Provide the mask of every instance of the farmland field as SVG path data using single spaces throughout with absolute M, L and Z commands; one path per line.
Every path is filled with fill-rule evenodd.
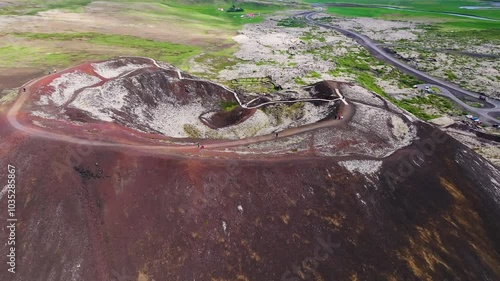
M 18 16 L 7 18 L 0 26 L 0 36 L 4 39 L 0 43 L 0 67 L 36 67 L 41 68 L 65 67 L 92 59 L 104 59 L 120 55 L 149 56 L 156 59 L 169 62 L 184 69 L 188 68 L 187 61 L 197 55 L 204 53 L 208 54 L 234 51 L 235 43 L 230 40 L 241 26 L 248 23 L 258 23 L 267 14 L 283 9 L 284 5 L 274 5 L 254 3 L 243 3 L 244 12 L 230 13 L 216 10 L 219 7 L 226 8 L 230 7 L 230 2 L 190 3 L 179 1 L 160 1 L 154 0 L 146 2 L 117 0 L 97 2 L 84 0 L 40 1 L 15 1 L 0 7 L 0 15 Z M 254 13 L 256 17 L 241 17 L 248 13 Z M 108 12 L 114 15 L 110 18 Z
M 375 1 L 365 0 L 355 0 L 351 1 L 335 0 L 306 0 L 306 2 L 314 3 L 329 4 L 335 3 L 368 5 L 389 6 L 421 11 L 420 13 L 416 12 L 408 13 L 401 13 L 401 15 L 426 16 L 430 16 L 435 12 L 445 12 L 470 15 L 489 18 L 500 19 L 499 9 L 464 9 L 459 7 L 480 5 L 484 5 L 485 1 L 448 1 L 430 0 L 420 1 L 398 0 L 379 0 Z M 375 9 L 375 12 L 371 12 L 370 9 L 364 9 L 356 14 L 373 15 L 387 15 L 400 13 L 402 11 L 398 11 L 383 9 Z M 337 7 L 334 9 L 339 13 L 353 13 L 359 8 Z

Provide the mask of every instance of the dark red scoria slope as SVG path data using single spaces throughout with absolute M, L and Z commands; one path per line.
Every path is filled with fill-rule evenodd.
M 6 230 L 1 232 L 0 280 L 32 281 L 53 280 L 117 281 L 132 280 L 168 281 L 183 280 L 500 280 L 500 244 L 498 191 L 491 179 L 498 179 L 498 172 L 487 162 L 454 140 L 445 138 L 430 145 L 424 141 L 431 139 L 431 127 L 419 124 L 419 141 L 383 160 L 382 174 L 372 177 L 350 172 L 338 164 L 339 158 L 318 158 L 293 160 L 226 160 L 143 156 L 126 151 L 83 147 L 22 136 L 2 124 L 0 134 L 1 145 L 0 178 L 5 180 L 7 163 L 17 166 L 18 187 L 17 274 L 6 272 Z M 6 197 L 0 200 L 0 221 L 6 222 Z M 404 165 L 408 159 L 416 160 L 415 151 L 425 151 L 419 164 Z

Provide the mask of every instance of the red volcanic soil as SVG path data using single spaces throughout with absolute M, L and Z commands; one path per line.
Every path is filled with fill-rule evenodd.
M 420 165 L 400 166 L 418 151 L 425 151 L 426 142 L 436 134 L 429 125 L 419 124 L 419 140 L 384 160 L 380 174 L 368 176 L 350 172 L 338 164 L 339 157 L 244 161 L 174 157 L 146 156 L 121 149 L 87 147 L 31 137 L 13 130 L 1 117 L 0 122 L 0 166 L 15 165 L 17 170 L 17 273 L 13 275 L 5 270 L 7 247 L 2 245 L 0 280 L 299 280 L 500 280 L 499 208 L 494 195 L 487 190 L 493 187 L 491 179 L 499 173 L 481 158 L 451 138 L 442 137 Z M 0 170 L 0 178 L 6 180 L 6 168 Z M 0 241 L 7 241 L 7 232 L 0 233 Z M 5 222 L 7 212 L 0 212 L 0 220 Z M 5 195 L 0 201 L 0 206 L 7 206 Z M 386 173 L 400 171 L 396 177 Z
M 462 144 L 426 123 L 414 122 L 416 137 L 390 155 L 377 158 L 365 152 L 394 144 L 390 130 L 383 136 L 378 135 L 396 115 L 383 116 L 386 111 L 394 111 L 386 102 L 384 108 L 358 103 L 357 107 L 341 105 L 347 119 L 326 128 L 315 123 L 309 132 L 311 142 L 309 154 L 286 154 L 267 159 L 262 155 L 245 158 L 237 154 L 219 152 L 208 144 L 206 149 L 178 147 L 171 143 L 162 147 L 157 135 L 141 133 L 118 124 L 99 122 L 86 123 L 83 130 L 78 124 L 47 119 L 38 130 L 14 128 L 0 107 L 0 180 L 7 183 L 7 165 L 16 166 L 16 275 L 6 271 L 9 234 L 5 228 L 1 233 L 0 280 L 30 281 L 34 280 L 93 281 L 276 280 L 500 280 L 500 171 Z M 278 146 L 301 138 L 309 140 L 299 128 L 281 132 L 279 138 L 263 136 L 236 145 L 248 146 L 266 140 Z M 7 196 L 3 187 L 0 194 L 0 221 L 7 222 Z M 317 140 L 322 150 L 347 151 L 343 156 L 324 157 L 314 145 Z M 26 124 L 32 119 L 22 110 L 15 120 Z M 78 136 L 103 138 L 105 143 L 84 141 Z M 86 121 L 79 111 L 70 112 L 73 120 Z M 221 118 L 213 120 L 216 125 L 224 125 Z M 218 98 L 207 99 L 218 107 Z
M 0 68 L 0 90 L 14 88 L 18 87 L 22 85 L 28 81 L 32 79 L 37 78 L 43 75 L 44 71 L 34 68 Z

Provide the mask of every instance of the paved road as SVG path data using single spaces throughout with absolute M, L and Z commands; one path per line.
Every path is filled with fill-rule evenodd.
M 427 83 L 435 85 L 450 92 L 455 98 L 453 100 L 468 110 L 469 109 L 466 104 L 460 101 L 459 97 L 465 97 L 479 101 L 480 94 L 465 90 L 454 84 L 440 79 L 418 70 L 400 61 L 384 50 L 368 37 L 364 35 L 332 25 L 318 22 L 313 19 L 313 16 L 323 11 L 322 6 L 317 10 L 298 14 L 295 16 L 302 16 L 308 23 L 337 31 L 355 40 L 364 47 L 373 55 L 379 59 L 384 61 L 396 67 L 402 71 L 415 77 L 418 79 Z M 484 123 L 489 124 L 500 124 L 500 121 L 494 117 L 500 116 L 500 101 L 494 99 L 486 98 L 486 108 L 479 110 L 475 109 L 470 112 L 477 114 Z

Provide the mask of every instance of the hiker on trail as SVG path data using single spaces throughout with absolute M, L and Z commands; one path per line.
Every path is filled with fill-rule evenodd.
M 200 149 L 204 149 L 204 148 L 203 144 L 200 148 Z
M 26 88 L 23 88 L 23 92 L 26 92 Z
M 199 149 L 200 147 L 200 143 L 198 141 L 197 146 Z
M 342 114 L 340 119 L 344 119 L 344 116 Z
M 275 134 L 276 139 L 277 137 L 278 139 L 279 134 L 277 131 Z

